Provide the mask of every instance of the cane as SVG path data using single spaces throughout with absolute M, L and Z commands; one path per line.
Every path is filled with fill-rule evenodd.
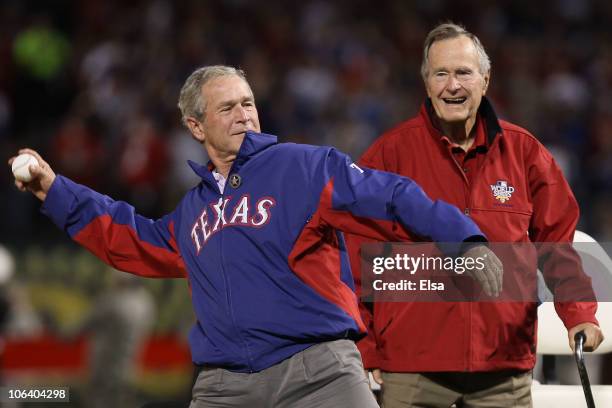
M 588 408 L 595 408 L 595 405 L 592 393 L 587 371 L 584 362 L 583 348 L 586 337 L 585 332 L 581 331 L 576 333 L 574 337 L 575 344 L 574 353 L 578 369 L 579 374 Z

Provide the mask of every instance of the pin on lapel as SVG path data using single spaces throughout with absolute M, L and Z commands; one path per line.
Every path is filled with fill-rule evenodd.
M 241 177 L 239 174 L 233 173 L 235 174 L 230 175 L 229 181 L 232 188 L 236 189 L 237 188 L 241 185 L 242 179 L 241 181 Z

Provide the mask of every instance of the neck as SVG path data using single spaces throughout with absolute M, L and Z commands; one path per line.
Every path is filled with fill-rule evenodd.
M 226 178 L 228 177 L 232 165 L 236 158 L 236 154 L 225 153 L 225 154 L 218 152 L 213 149 L 207 149 L 207 153 L 217 172 L 221 174 Z
M 213 161 L 213 164 L 215 164 L 215 169 L 218 173 L 222 174 L 224 178 L 227 178 L 233 162 L 217 164 Z
M 471 147 L 475 140 L 476 135 L 473 131 L 476 123 L 476 117 L 470 118 L 465 122 L 451 123 L 439 122 L 443 134 L 449 138 L 454 143 L 460 146 L 463 150 L 467 151 Z

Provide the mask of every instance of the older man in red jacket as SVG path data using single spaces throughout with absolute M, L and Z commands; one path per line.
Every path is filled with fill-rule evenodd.
M 471 217 L 493 242 L 571 242 L 579 216 L 578 205 L 561 171 L 549 152 L 526 130 L 497 118 L 491 105 L 485 96 L 490 80 L 490 60 L 477 37 L 456 24 L 442 24 L 431 31 L 426 38 L 421 72 L 428 96 L 418 115 L 382 135 L 361 158 L 360 163 L 365 166 L 401 174 L 415 179 L 433 199 L 442 199 L 455 205 Z M 365 367 L 372 370 L 375 380 L 382 385 L 384 408 L 407 407 L 448 407 L 454 403 L 466 407 L 531 407 L 531 371 L 535 363 L 537 304 L 533 302 L 464 302 L 414 303 L 382 302 L 361 309 L 369 327 L 369 335 L 359 343 Z M 567 329 L 570 340 L 579 331 L 586 332 L 588 349 L 596 349 L 603 339 L 595 317 L 596 303 L 582 302 L 556 302 L 556 309 Z M 357 281 L 360 268 L 359 249 L 364 240 L 350 235 L 348 242 L 353 270 Z M 544 275 L 553 275 L 554 259 L 544 264 Z M 505 187 L 506 195 L 495 194 L 496 186 Z

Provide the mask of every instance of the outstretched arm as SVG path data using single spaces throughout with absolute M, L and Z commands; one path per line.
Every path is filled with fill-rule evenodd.
M 444 251 L 450 255 L 462 255 L 485 258 L 485 268 L 468 271 L 483 287 L 487 295 L 498 296 L 501 289 L 503 267 L 496 255 L 485 245 L 465 245 L 466 242 L 486 242 L 485 236 L 471 219 L 460 212 L 456 207 L 441 200 L 433 201 L 427 196 L 418 184 L 411 179 L 390 173 L 359 167 L 352 162 L 349 157 L 333 149 L 329 149 L 325 159 L 323 178 L 326 182 L 321 194 L 319 207 L 322 218 L 330 225 L 343 231 L 382 241 L 399 241 L 408 234 L 416 235 L 440 243 L 444 243 Z M 398 231 L 392 221 L 398 221 L 406 231 Z
M 30 153 L 38 160 L 39 166 L 30 166 L 31 182 L 15 181 L 16 186 L 22 191 L 29 191 L 44 203 L 40 210 L 52 219 L 56 225 L 69 234 L 71 238 L 86 248 L 103 261 L 117 269 L 141 276 L 166 278 L 175 277 L 186 277 L 186 270 L 175 240 L 173 213 L 158 220 L 152 220 L 138 215 L 133 207 L 124 202 L 114 200 L 66 178 L 55 174 L 50 166 L 35 150 L 23 149 L 18 153 Z M 9 166 L 14 161 L 14 157 L 9 160 Z

